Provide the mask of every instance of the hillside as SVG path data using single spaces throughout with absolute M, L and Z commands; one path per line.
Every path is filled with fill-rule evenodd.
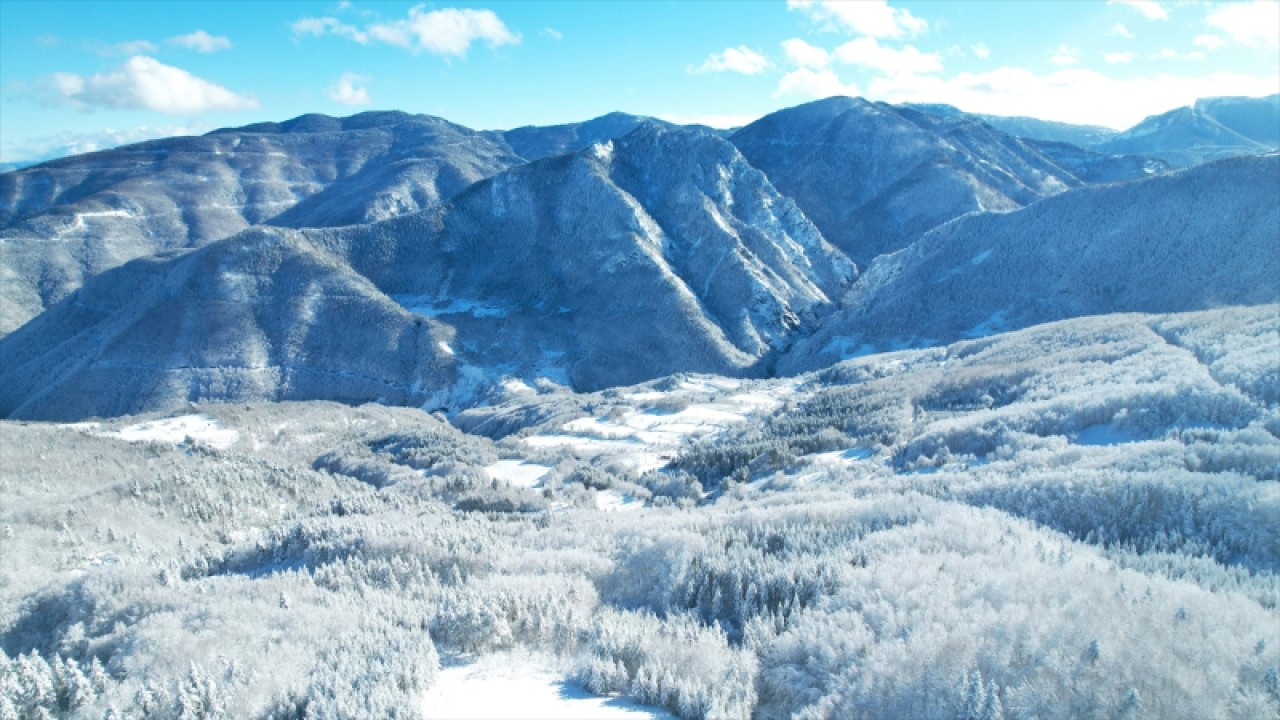
M 1117 312 L 1171 312 L 1273 302 L 1280 300 L 1280 258 L 1274 239 L 1280 236 L 1280 207 L 1273 202 L 1280 189 L 1280 155 L 1225 160 L 1138 182 L 1077 190 L 1010 213 L 969 215 L 931 231 L 909 248 L 876 260 L 844 300 L 842 309 L 784 359 L 781 366 L 791 372 L 822 367 L 853 353 L 944 343 L 1065 318 Z
M 836 97 L 780 111 L 738 130 L 730 139 L 750 162 L 761 170 L 782 193 L 794 199 L 827 239 L 863 266 L 879 255 L 900 249 L 931 228 L 971 211 L 1008 211 L 1045 196 L 1082 186 L 1082 182 L 1041 154 L 1036 148 L 973 119 L 944 117 L 857 99 Z

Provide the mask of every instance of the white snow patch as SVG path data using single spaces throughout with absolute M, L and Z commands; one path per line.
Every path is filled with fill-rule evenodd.
M 565 673 L 557 671 L 553 658 L 512 651 L 485 656 L 471 663 L 442 668 L 435 685 L 427 691 L 423 699 L 423 712 L 427 719 L 471 720 L 675 720 L 673 716 L 659 709 L 643 706 L 628 698 L 594 696 L 576 684 L 565 679 Z
M 1103 425 L 1099 424 L 1085 428 L 1078 433 L 1075 440 L 1075 444 L 1087 446 L 1107 446 L 1135 442 L 1142 439 L 1130 432 L 1117 429 L 1110 425 Z
M 477 318 L 497 318 L 506 317 L 509 313 L 509 309 L 479 301 L 454 298 L 450 299 L 432 298 L 424 296 L 402 295 L 391 295 L 392 299 L 409 312 L 429 317 L 464 314 Z
M 990 256 L 992 252 L 991 250 L 984 250 L 970 260 L 970 264 L 974 266 L 980 265 L 986 261 Z
M 437 346 L 440 352 L 447 356 L 454 356 L 455 352 L 449 344 L 443 341 L 438 341 Z
M 645 503 L 632 495 L 606 489 L 597 492 L 595 498 L 596 508 L 606 512 L 618 512 L 638 510 L 644 507 Z
M 1000 310 L 991 314 L 987 319 L 975 326 L 963 332 L 963 336 L 970 339 L 985 337 L 1004 332 L 1007 328 L 1006 318 L 1008 310 Z
M 520 460 L 501 460 L 484 468 L 485 473 L 492 479 L 508 482 L 512 485 L 521 487 L 530 488 L 536 487 L 549 471 L 549 467 L 525 462 Z
M 115 431 L 101 433 L 105 436 L 114 437 L 131 442 L 156 442 L 177 444 L 190 440 L 194 443 L 220 449 L 226 449 L 232 446 L 238 438 L 238 432 L 233 429 L 225 429 L 220 427 L 215 419 L 202 415 L 187 415 L 151 421 L 128 426 Z
M 617 405 L 603 416 L 580 418 L 568 422 L 553 432 L 526 437 L 521 442 L 532 448 L 568 448 L 581 456 L 594 457 L 605 456 L 621 463 L 640 474 L 667 465 L 687 439 L 709 437 L 748 420 L 754 414 L 773 410 L 781 404 L 783 397 L 796 391 L 796 383 L 782 383 L 765 386 L 743 387 L 742 381 L 722 378 L 698 378 L 682 381 L 678 389 L 667 392 L 642 391 L 622 396 L 628 404 Z M 674 409 L 643 407 L 646 401 L 663 401 Z M 714 396 L 713 400 L 703 400 L 708 395 Z

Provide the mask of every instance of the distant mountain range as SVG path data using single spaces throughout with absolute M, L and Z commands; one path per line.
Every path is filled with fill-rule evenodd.
M 1031 120 L 970 115 L 944 105 L 895 106 L 837 97 L 780 111 L 731 133 L 616 113 L 575 125 L 478 132 L 429 116 L 370 112 L 343 119 L 312 115 L 82 155 L 0 175 L 0 416 L 67 419 L 138 412 L 202 400 L 323 399 L 464 408 L 509 385 L 535 389 L 544 383 L 591 391 L 688 370 L 745 376 L 797 372 L 873 350 L 941 343 L 1068 317 L 1122 311 L 1162 312 L 1280 301 L 1280 154 L 1280 98 L 1220 98 L 1153 118 L 1124 133 Z

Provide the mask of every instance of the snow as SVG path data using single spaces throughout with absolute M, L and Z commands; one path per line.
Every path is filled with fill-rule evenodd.
M 190 440 L 196 444 L 203 445 L 219 449 L 226 449 L 232 446 L 238 438 L 238 431 L 221 428 L 216 420 L 204 415 L 193 414 L 145 422 L 127 426 L 115 431 L 101 433 L 105 436 L 114 437 L 131 442 L 154 442 L 178 444 Z
M 423 701 L 424 716 L 429 719 L 473 720 L 674 720 L 673 716 L 661 710 L 640 705 L 629 699 L 594 696 L 556 671 L 554 661 L 548 657 L 513 651 L 484 656 L 471 663 L 442 668 L 435 685 L 427 691 Z
M 568 448 L 582 455 L 594 457 L 605 456 L 623 463 L 639 474 L 665 466 L 687 439 L 709 437 L 748 420 L 751 415 L 772 411 L 780 405 L 784 396 L 795 392 L 795 383 L 787 383 L 744 387 L 742 382 L 734 379 L 705 377 L 682 381 L 676 390 L 667 392 L 641 391 L 623 394 L 624 404 L 617 405 L 602 416 L 580 418 L 567 422 L 554 431 L 532 435 L 523 439 L 522 443 L 531 448 Z M 644 406 L 659 400 L 669 403 L 673 409 Z M 704 400 L 710 394 L 714 399 Z
M 512 485 L 529 488 L 536 487 L 544 476 L 550 471 L 549 467 L 525 462 L 520 460 L 501 460 L 484 468 L 486 474 L 492 479 L 508 482 Z
M 476 301 L 455 298 L 451 299 L 441 299 L 422 296 L 402 295 L 392 295 L 392 299 L 411 313 L 431 317 L 465 314 L 477 318 L 505 318 L 509 313 L 507 308 Z
M 638 510 L 644 507 L 644 502 L 633 496 L 608 489 L 598 491 L 595 498 L 595 502 L 597 509 L 607 512 L 618 512 Z
M 1087 446 L 1107 446 L 1135 442 L 1141 439 L 1130 432 L 1117 429 L 1110 425 L 1095 425 L 1082 429 L 1076 436 L 1076 444 Z

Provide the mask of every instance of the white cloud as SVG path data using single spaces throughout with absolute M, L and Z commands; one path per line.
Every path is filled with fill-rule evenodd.
M 64 132 L 54 135 L 23 139 L 20 143 L 9 144 L 0 146 L 0 163 L 35 163 L 71 155 L 97 151 L 157 138 L 203 134 L 211 129 L 201 121 L 189 124 L 156 127 L 144 126 L 121 130 L 111 128 L 85 133 Z
M 1125 52 L 1112 52 L 1103 54 L 1104 61 L 1109 64 L 1126 64 L 1130 63 L 1137 58 L 1137 52 L 1127 51 Z
M 1054 65 L 1063 66 L 1079 64 L 1080 59 L 1080 52 L 1079 48 L 1069 47 L 1065 45 L 1061 45 L 1054 53 L 1050 60 Z
M 1203 47 L 1210 51 L 1218 49 L 1224 46 L 1225 42 L 1221 37 L 1210 34 L 1204 34 L 1197 36 L 1194 40 L 1194 45 Z
M 1211 9 L 1206 19 L 1207 25 L 1224 32 L 1234 40 L 1245 45 L 1275 47 L 1280 46 L 1280 3 L 1275 0 L 1253 0 L 1253 2 L 1224 4 L 1215 6 Z
M 302 18 L 291 25 L 294 34 L 299 36 L 332 34 L 347 38 L 361 44 L 379 42 L 416 53 L 424 51 L 447 57 L 463 57 L 474 42 L 484 42 L 493 48 L 521 42 L 521 37 L 511 31 L 493 11 L 485 9 L 466 9 L 448 8 L 426 11 L 422 4 L 409 9 L 407 18 L 384 22 L 376 22 L 361 28 L 330 17 Z
M 157 49 L 156 45 L 146 40 L 135 40 L 126 42 L 118 43 L 111 47 L 118 53 L 124 55 L 135 55 L 147 52 L 153 52 Z
M 563 34 L 559 31 L 555 29 L 548 26 L 542 30 L 542 34 L 546 35 L 552 38 L 557 41 L 561 41 L 563 38 Z
M 492 47 L 520 43 L 520 37 L 509 30 L 498 16 L 490 10 L 481 10 L 448 8 L 423 12 L 423 5 L 410 9 L 408 19 L 370 25 L 367 30 L 371 38 L 416 52 L 424 50 L 438 55 L 463 57 L 473 42 L 482 41 Z
M 206 54 L 232 48 L 232 43 L 228 37 L 211 35 L 201 28 L 189 34 L 171 37 L 166 40 L 166 44 L 182 47 Z
M 1178 57 L 1178 53 L 1172 49 L 1168 48 L 1162 48 L 1160 52 L 1149 55 L 1150 59 L 1175 59 Z
M 938 72 L 943 68 L 940 56 L 934 53 L 926 54 L 909 45 L 899 49 L 882 46 L 872 37 L 859 37 L 836 48 L 833 54 L 843 63 L 856 65 L 889 74 Z
M 830 53 L 822 48 L 814 46 L 802 39 L 792 38 L 782 42 L 781 44 L 788 61 L 796 66 L 818 69 L 826 67 L 830 61 Z
M 142 39 L 110 44 L 95 40 L 87 41 L 84 45 L 85 49 L 96 54 L 104 57 L 119 56 L 123 55 L 127 56 L 154 52 L 159 49 L 153 42 Z
M 362 84 L 367 83 L 370 78 L 351 72 L 346 72 L 339 77 L 335 84 L 330 87 L 328 95 L 331 100 L 347 106 L 366 106 L 372 103 L 366 88 L 357 86 L 357 83 Z
M 1280 81 L 1280 72 L 1264 75 L 1217 73 L 1194 76 L 1163 73 L 1144 77 L 1116 78 L 1086 69 L 1065 69 L 1042 75 L 1019 68 L 1005 67 L 984 73 L 962 73 L 949 78 L 915 75 L 879 78 L 868 84 L 868 98 L 894 103 L 913 102 L 947 103 L 971 112 L 1010 116 L 1020 115 L 1072 123 L 1101 125 L 1119 129 L 1130 127 L 1148 116 L 1191 104 L 1198 98 L 1217 96 L 1262 96 L 1274 93 Z
M 295 36 L 321 36 L 327 34 L 332 34 L 347 38 L 361 44 L 367 44 L 370 38 L 367 33 L 354 26 L 342 22 L 332 17 L 317 17 L 313 18 L 302 18 L 292 23 L 291 30 Z
M 1168 20 L 1169 16 L 1165 8 L 1154 0 L 1108 0 L 1107 5 L 1116 4 L 1130 6 L 1139 12 L 1145 17 L 1150 20 Z
M 978 43 L 971 46 L 971 49 L 975 56 L 980 59 L 985 59 L 989 58 L 990 52 L 987 46 L 983 43 Z
M 90 76 L 61 72 L 46 78 L 46 90 L 58 101 L 82 109 L 104 108 L 119 109 L 144 109 L 173 114 L 191 114 L 214 110 L 237 110 L 257 107 L 258 103 L 250 97 L 237 94 L 222 86 L 195 76 L 185 70 L 164 64 L 148 56 L 134 56 L 115 70 Z
M 846 0 L 787 0 L 788 9 L 801 11 L 817 22 L 831 29 L 840 29 L 857 34 L 880 38 L 897 38 L 905 35 L 914 36 L 927 30 L 928 22 L 915 16 L 906 8 L 892 8 L 886 0 L 860 0 L 853 2 Z
M 734 72 L 746 75 L 752 75 L 760 73 L 770 66 L 770 62 L 761 54 L 743 45 L 735 48 L 727 48 L 720 53 L 712 53 L 699 67 L 689 69 L 691 73 L 707 73 Z
M 1112 34 L 1131 39 L 1135 36 L 1133 34 L 1123 23 L 1117 22 L 1111 29 Z
M 773 95 L 777 97 L 782 96 L 799 96 L 809 98 L 823 98 L 842 95 L 857 96 L 861 94 L 857 85 L 852 83 L 846 85 L 840 81 L 837 75 L 829 70 L 815 70 L 808 68 L 799 68 L 783 76 Z

